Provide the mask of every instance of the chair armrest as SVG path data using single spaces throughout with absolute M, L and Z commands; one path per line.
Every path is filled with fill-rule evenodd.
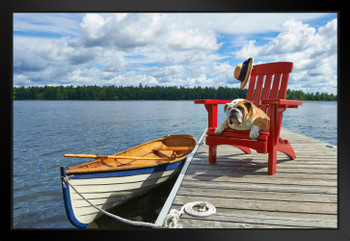
M 204 104 L 205 107 L 208 113 L 208 128 L 214 128 L 214 130 L 217 126 L 218 107 L 218 104 L 225 104 L 230 102 L 233 100 L 224 100 L 206 99 L 198 99 L 194 100 L 195 105 L 196 104 Z
M 197 104 L 225 104 L 233 101 L 231 100 L 223 100 L 207 99 L 198 99 L 194 100 L 194 103 Z
M 303 102 L 296 100 L 278 99 L 264 99 L 266 100 L 262 100 L 261 104 L 275 105 L 279 107 L 288 108 L 298 108 L 298 106 L 303 104 Z

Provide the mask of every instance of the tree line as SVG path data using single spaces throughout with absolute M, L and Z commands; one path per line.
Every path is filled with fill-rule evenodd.
M 245 98 L 247 91 L 247 89 L 242 90 L 238 88 L 220 87 L 216 88 L 210 87 L 181 87 L 173 86 L 169 87 L 159 86 L 144 86 L 140 83 L 139 86 L 79 86 L 75 87 L 71 86 L 47 86 L 41 87 L 35 86 L 23 87 L 13 87 L 13 99 L 16 100 L 183 100 L 206 99 L 226 99 Z M 317 93 L 305 93 L 301 91 L 291 90 L 287 90 L 287 99 L 304 100 L 318 100 L 333 101 L 337 100 L 337 95 L 315 92 Z

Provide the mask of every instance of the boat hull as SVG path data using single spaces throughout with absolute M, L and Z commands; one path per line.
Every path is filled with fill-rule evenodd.
M 123 170 L 83 173 L 67 174 L 67 168 L 61 166 L 62 185 L 65 207 L 69 219 L 72 224 L 81 228 L 85 227 L 99 217 L 102 213 L 92 206 L 78 194 L 73 189 L 65 179 L 68 178 L 70 183 L 78 192 L 95 205 L 107 211 L 117 206 L 158 186 L 179 173 L 179 172 L 185 160 L 181 160 L 176 162 L 164 164 L 152 167 Z

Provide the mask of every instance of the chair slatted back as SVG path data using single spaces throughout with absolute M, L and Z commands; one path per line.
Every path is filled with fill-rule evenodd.
M 270 117 L 270 111 L 268 109 L 266 104 L 261 104 L 261 99 L 285 99 L 287 91 L 289 75 L 293 68 L 293 63 L 289 62 L 277 62 L 273 63 L 269 63 L 265 64 L 254 65 L 252 70 L 250 79 L 246 98 L 259 107 Z

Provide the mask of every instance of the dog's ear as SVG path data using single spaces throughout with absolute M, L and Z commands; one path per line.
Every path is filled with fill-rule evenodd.
M 251 111 L 252 107 L 252 103 L 248 101 L 245 101 L 244 104 L 246 107 L 248 112 Z
M 226 113 L 229 106 L 227 102 L 224 106 L 224 112 Z

